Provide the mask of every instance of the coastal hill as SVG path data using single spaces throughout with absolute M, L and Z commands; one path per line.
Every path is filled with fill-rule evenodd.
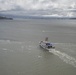
M 1 16 L 0 15 L 0 20 L 13 20 L 13 18 L 9 18 Z

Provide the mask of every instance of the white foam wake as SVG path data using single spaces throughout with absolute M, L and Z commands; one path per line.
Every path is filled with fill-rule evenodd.
M 54 49 L 52 49 L 48 51 L 56 55 L 65 62 L 72 65 L 72 66 L 76 67 L 76 59 L 75 58 L 70 56 L 67 54 Z

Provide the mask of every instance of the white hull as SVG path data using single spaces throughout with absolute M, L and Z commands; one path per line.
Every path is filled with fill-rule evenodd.
M 40 41 L 39 45 L 40 47 L 46 50 L 56 49 L 55 48 L 54 46 L 48 47 L 47 48 L 46 42 L 42 42 L 42 44 Z

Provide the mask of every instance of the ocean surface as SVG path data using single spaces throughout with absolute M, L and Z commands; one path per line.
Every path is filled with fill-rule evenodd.
M 27 19 L 25 20 L 0 20 L 0 75 L 76 75 L 76 20 L 66 20 L 48 19 L 49 20 L 43 19 Z M 45 39 L 45 37 L 48 37 L 50 42 L 54 44 L 53 45 L 57 48 L 48 51 L 44 50 L 39 47 L 39 43 L 40 41 Z

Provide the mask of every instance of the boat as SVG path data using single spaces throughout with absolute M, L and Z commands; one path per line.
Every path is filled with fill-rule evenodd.
M 54 47 L 53 44 L 47 41 L 40 41 L 39 46 L 44 49 L 47 50 L 51 49 L 55 49 L 55 45 Z
M 40 41 L 39 46 L 44 49 L 46 50 L 55 49 L 55 47 L 52 43 L 48 42 L 48 36 L 47 38 L 46 36 L 45 41 Z

